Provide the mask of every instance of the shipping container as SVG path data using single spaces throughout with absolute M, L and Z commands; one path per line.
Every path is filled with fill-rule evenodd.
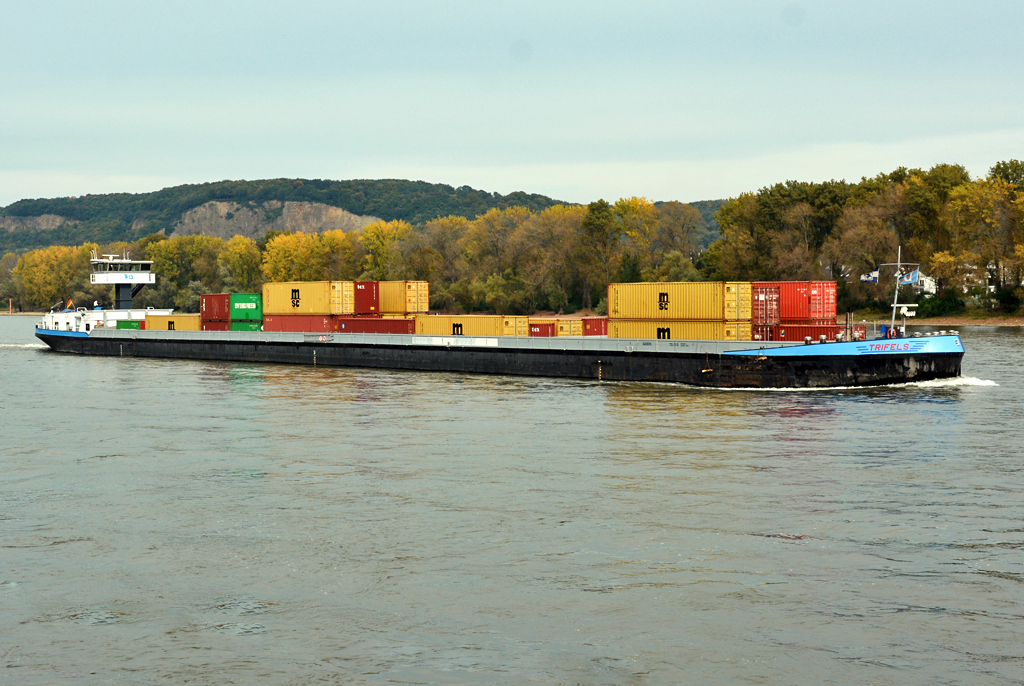
M 557 325 L 557 334 L 559 337 L 570 336 L 583 336 L 583 326 L 582 319 L 577 318 L 575 319 L 559 319 Z
M 836 319 L 836 313 L 837 287 L 835 281 L 812 281 L 809 286 L 810 304 L 810 318 L 820 320 Z
M 200 314 L 181 314 L 163 315 L 147 314 L 146 319 L 147 324 L 145 329 L 162 331 L 166 330 L 187 331 L 197 331 L 201 330 L 201 318 Z
M 135 330 L 140 330 L 141 328 L 142 320 L 118 320 L 116 323 L 116 329 Z
M 200 298 L 200 309 L 201 321 L 207 322 L 226 321 L 230 319 L 231 310 L 230 305 L 230 295 L 225 293 L 220 294 L 202 294 Z
M 518 316 L 474 315 L 416 315 L 416 334 L 439 335 L 498 336 L 529 336 L 529 318 Z
M 201 320 L 201 330 L 206 331 L 231 331 L 231 322 L 227 321 L 209 321 Z
M 499 336 L 501 336 L 503 328 L 503 317 L 499 316 L 479 315 L 416 315 L 415 320 L 416 334 L 439 335 Z
M 621 320 L 611 319 L 608 323 L 608 338 L 615 338 L 682 340 L 724 340 L 747 341 L 751 340 L 751 325 L 749 321 L 682 321 L 660 320 Z
M 554 322 L 538 322 L 531 319 L 529 327 L 529 336 L 534 337 L 556 337 L 556 326 Z
M 407 314 L 424 313 L 429 311 L 429 284 L 425 281 L 379 281 L 380 312 L 391 314 Z
M 781 282 L 753 282 L 755 288 L 765 288 L 776 287 L 780 288 L 778 322 L 805 322 L 811 320 L 828 320 L 836 318 L 836 281 L 783 281 Z M 770 324 L 777 322 L 765 321 L 756 323 Z
M 411 320 L 415 318 L 415 314 L 397 314 L 383 313 L 379 316 L 383 319 L 390 319 Z
M 502 324 L 502 336 L 508 336 L 529 337 L 529 318 L 524 316 L 504 316 Z
M 827 341 L 834 341 L 839 333 L 843 332 L 844 328 L 835 325 L 782 324 L 778 325 L 760 325 L 753 327 L 754 340 L 771 341 L 803 341 L 809 336 L 812 341 L 818 341 L 823 334 Z
M 241 321 L 262 321 L 263 315 L 262 298 L 260 294 L 252 293 L 235 293 L 230 294 L 229 303 L 230 319 L 232 322 Z
M 237 320 L 230 322 L 230 331 L 237 332 L 257 332 L 262 331 L 262 321 Z
M 583 325 L 583 336 L 607 336 L 608 318 L 602 317 L 586 317 L 582 319 Z
M 324 314 L 347 315 L 351 315 L 355 313 L 355 307 L 354 282 L 350 281 L 334 281 L 330 283 L 330 301 L 328 310 Z
M 761 282 L 754 282 L 752 286 L 752 296 L 751 319 L 753 325 L 773 325 L 780 323 L 780 288 L 777 283 Z
M 415 319 L 409 319 L 336 316 L 332 318 L 333 330 L 340 333 L 370 333 L 393 334 L 415 334 Z
M 322 281 L 318 282 L 284 282 L 264 284 L 262 293 L 263 315 L 323 315 L 332 313 L 332 303 L 334 299 L 333 287 L 337 282 Z
M 750 320 L 751 288 L 749 282 L 673 282 L 669 283 L 642 283 L 610 284 L 608 288 L 609 319 L 654 320 L 704 320 L 723 321 L 727 319 L 738 320 Z
M 263 332 L 301 332 L 324 333 L 331 332 L 333 328 L 332 316 L 328 315 L 275 315 L 265 314 L 263 322 Z
M 360 315 L 363 314 L 379 314 L 380 308 L 378 282 L 374 281 L 360 281 L 353 283 L 354 293 L 352 314 Z M 347 312 L 333 312 L 333 314 L 347 314 Z

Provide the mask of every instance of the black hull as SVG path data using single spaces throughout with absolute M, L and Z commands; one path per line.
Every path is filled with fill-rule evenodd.
M 959 377 L 963 352 L 953 353 L 845 355 L 805 355 L 786 357 L 632 351 L 544 350 L 526 348 L 419 345 L 384 345 L 306 341 L 226 340 L 180 337 L 171 338 L 125 337 L 74 337 L 37 331 L 37 336 L 55 351 L 91 355 L 183 359 L 215 361 L 292 364 L 422 371 L 531 376 L 619 381 L 671 382 L 711 388 L 768 388 L 866 386 Z

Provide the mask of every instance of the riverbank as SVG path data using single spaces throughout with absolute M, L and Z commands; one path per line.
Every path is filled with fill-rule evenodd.
M 975 309 L 953 315 L 926 318 L 922 317 L 907 318 L 907 326 L 927 326 L 950 327 L 977 326 L 1024 326 L 1024 315 L 1019 314 L 1011 315 L 996 313 L 980 309 Z M 891 315 L 880 313 L 876 311 L 865 311 L 851 312 L 851 318 L 855 324 L 888 323 L 891 319 Z M 838 319 L 840 324 L 845 323 L 845 315 L 840 315 Z

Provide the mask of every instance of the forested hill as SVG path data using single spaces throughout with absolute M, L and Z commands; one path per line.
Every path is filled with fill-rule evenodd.
M 188 213 L 209 204 L 215 217 L 228 222 L 249 218 L 244 225 L 250 235 L 260 235 L 270 228 L 276 228 L 288 207 L 319 207 L 338 208 L 356 217 L 346 218 L 353 227 L 360 226 L 358 218 L 400 219 L 415 225 L 443 216 L 453 215 L 475 217 L 495 208 L 522 206 L 536 212 L 560 203 L 543 195 L 515 192 L 505 195 L 470 188 L 403 180 L 342 180 L 272 179 L 254 181 L 228 181 L 177 186 L 150 193 L 134 194 L 124 193 L 48 199 L 22 200 L 0 210 L 0 254 L 57 244 L 76 245 L 89 241 L 100 243 L 119 241 L 131 242 L 154 232 L 181 233 Z

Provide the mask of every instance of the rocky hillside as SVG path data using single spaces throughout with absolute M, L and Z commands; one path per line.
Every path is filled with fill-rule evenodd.
M 200 234 L 228 238 L 239 235 L 255 238 L 261 237 L 269 230 L 283 231 L 320 232 L 327 230 L 339 230 L 348 231 L 361 228 L 379 218 L 368 216 L 357 215 L 340 208 L 318 203 L 271 200 L 256 207 L 245 206 L 232 202 L 211 201 L 186 212 L 173 228 L 171 235 L 191 235 Z

